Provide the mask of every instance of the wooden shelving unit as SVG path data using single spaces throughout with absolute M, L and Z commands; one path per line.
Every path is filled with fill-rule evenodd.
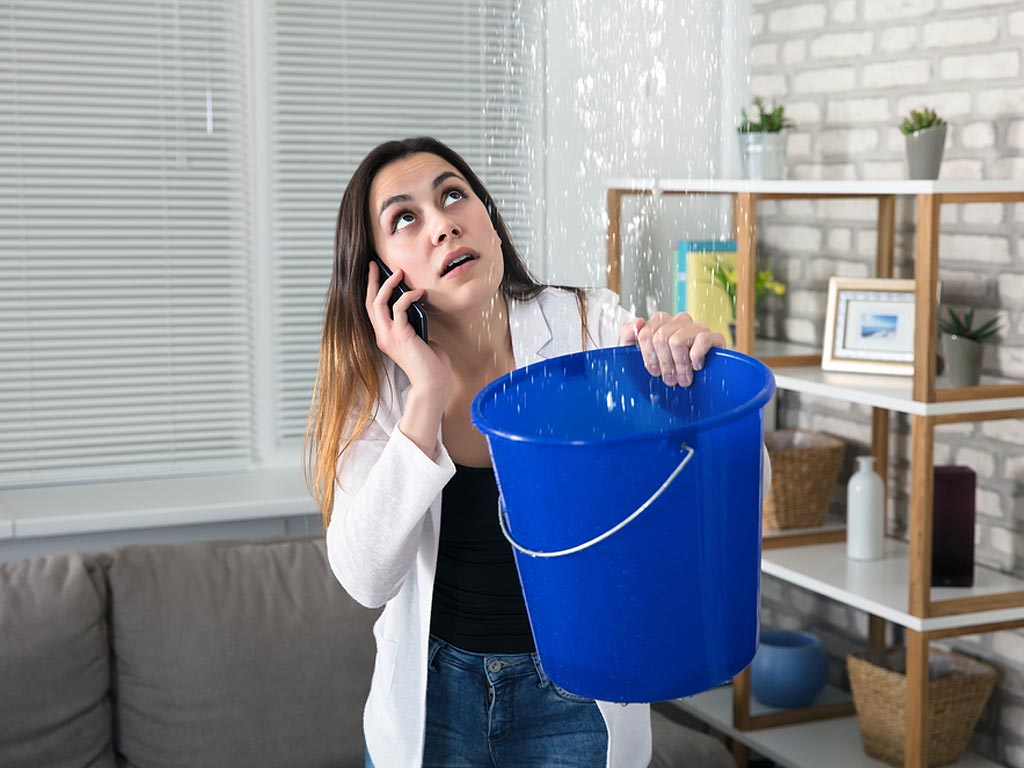
M 608 286 L 618 291 L 621 277 L 620 221 L 622 198 L 632 195 L 730 195 L 737 246 L 737 349 L 765 360 L 774 370 L 777 388 L 862 404 L 872 408 L 872 451 L 880 468 L 888 465 L 889 414 L 906 413 L 911 420 L 911 478 L 908 543 L 889 539 L 886 559 L 870 563 L 847 562 L 841 533 L 834 528 L 787 532 L 764 539 L 762 571 L 868 613 L 870 648 L 883 645 L 886 621 L 905 627 L 907 680 L 905 768 L 925 768 L 927 761 L 927 684 L 929 642 L 939 638 L 1024 627 L 1024 581 L 977 565 L 973 588 L 931 588 L 931 556 L 934 429 L 937 425 L 1024 417 L 1024 382 L 986 377 L 978 387 L 953 387 L 935 372 L 940 209 L 943 204 L 1024 202 L 1024 181 L 949 182 L 941 181 L 755 181 L 651 179 L 611 181 L 608 185 Z M 915 199 L 915 360 L 913 377 L 824 372 L 820 367 L 820 349 L 755 339 L 753 318 L 757 207 L 761 200 L 849 198 L 875 199 L 879 210 L 875 276 L 893 276 L 895 201 L 898 195 Z M 745 764 L 747 746 L 793 768 L 815 765 L 882 766 L 863 753 L 849 702 L 830 702 L 803 710 L 767 713 L 751 707 L 748 669 L 735 679 L 730 689 L 716 689 L 679 704 L 734 737 L 738 763 Z M 994 764 L 967 754 L 956 765 L 987 766 Z
M 732 686 L 725 686 L 676 702 L 679 707 L 694 717 L 707 723 L 733 740 L 779 764 L 796 768 L 822 768 L 827 765 L 848 768 L 889 768 L 887 764 L 868 756 L 863 750 L 855 718 L 849 715 L 830 719 L 812 721 L 752 731 L 741 731 L 732 724 Z M 971 753 L 965 753 L 949 768 L 998 768 L 998 764 Z M 844 701 L 844 697 L 833 689 L 819 698 L 819 704 Z M 754 711 L 756 715 L 771 715 L 772 711 L 755 704 Z

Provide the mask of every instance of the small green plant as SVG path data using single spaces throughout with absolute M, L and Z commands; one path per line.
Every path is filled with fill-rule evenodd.
M 753 104 L 757 110 L 757 114 L 748 117 L 746 108 L 741 110 L 742 121 L 737 130 L 741 133 L 756 133 L 760 132 L 777 133 L 785 129 L 795 128 L 795 124 L 785 116 L 783 105 L 777 105 L 767 108 L 760 97 L 754 99 Z
M 736 299 L 738 270 L 734 268 L 727 268 L 719 261 L 712 268 L 712 278 L 728 295 L 733 318 L 736 318 Z M 757 271 L 755 282 L 755 310 L 760 307 L 767 295 L 785 295 L 786 288 L 784 284 L 774 279 L 772 272 L 768 270 Z
M 947 335 L 956 336 L 982 343 L 992 337 L 1000 330 L 998 317 L 993 318 L 978 327 L 973 327 L 974 309 L 968 309 L 962 316 L 957 314 L 952 308 L 947 307 L 948 318 L 939 318 L 939 329 Z
M 944 120 L 938 116 L 934 110 L 929 108 L 923 108 L 920 110 L 913 110 L 905 117 L 900 125 L 900 130 L 904 135 L 909 135 L 922 130 L 946 124 Z

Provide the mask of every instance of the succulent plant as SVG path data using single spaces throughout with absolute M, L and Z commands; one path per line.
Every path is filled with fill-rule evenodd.
M 758 97 L 754 99 L 753 103 L 757 110 L 757 114 L 748 117 L 746 108 L 741 110 L 742 121 L 737 130 L 741 133 L 756 133 L 760 132 L 777 133 L 785 129 L 794 128 L 795 124 L 784 115 L 784 107 L 780 105 L 774 105 L 767 109 L 762 99 Z
M 962 316 L 957 314 L 952 308 L 947 307 L 948 318 L 939 318 L 939 327 L 942 332 L 948 335 L 952 335 L 982 343 L 996 334 L 999 330 L 999 318 L 995 317 L 976 328 L 973 326 L 974 312 L 973 308 L 967 310 Z
M 905 117 L 899 127 L 901 132 L 906 135 L 909 135 L 922 130 L 946 124 L 945 122 L 933 109 L 927 108 L 923 108 L 920 110 L 913 110 Z

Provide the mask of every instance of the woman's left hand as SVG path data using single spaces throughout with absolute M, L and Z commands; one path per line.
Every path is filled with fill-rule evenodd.
M 725 340 L 722 334 L 713 332 L 703 323 L 695 322 L 686 312 L 672 316 L 665 312 L 657 312 L 648 320 L 639 318 L 624 325 L 620 333 L 620 345 L 638 344 L 646 367 L 652 376 L 660 376 L 667 386 L 689 386 L 693 380 L 693 372 L 702 368 L 708 351 L 713 347 L 725 347 Z

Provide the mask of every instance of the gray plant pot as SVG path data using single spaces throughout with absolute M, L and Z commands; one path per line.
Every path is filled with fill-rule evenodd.
M 983 345 L 979 342 L 954 335 L 942 334 L 942 341 L 946 362 L 946 370 L 952 386 L 975 386 L 980 382 L 983 352 Z
M 943 124 L 906 135 L 906 145 L 909 174 L 909 179 L 933 180 L 938 179 L 943 155 L 947 129 L 947 125 Z
M 760 132 L 738 133 L 739 144 L 744 176 L 748 179 L 767 180 L 781 180 L 785 176 L 787 141 L 787 131 L 772 133 Z

